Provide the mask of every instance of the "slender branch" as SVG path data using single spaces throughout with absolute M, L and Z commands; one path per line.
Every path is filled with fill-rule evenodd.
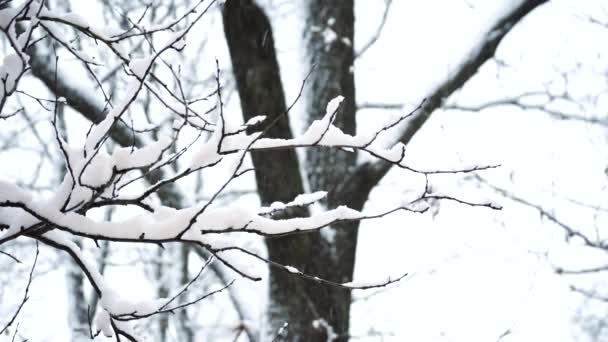
M 538 111 L 546 114 L 558 120 L 567 120 L 595 124 L 608 127 L 608 118 L 596 116 L 587 116 L 575 113 L 571 113 L 551 107 L 551 101 L 560 99 L 570 101 L 571 99 L 561 96 L 555 96 L 545 93 L 538 93 L 528 93 L 513 97 L 490 101 L 475 105 L 450 104 L 443 106 L 443 109 L 450 110 L 477 112 L 493 108 L 507 106 L 512 106 L 525 111 Z M 543 96 L 547 97 L 548 101 L 538 104 L 526 103 L 526 97 Z
M 442 106 L 447 98 L 474 76 L 483 64 L 494 57 L 497 48 L 501 41 L 511 30 L 517 24 L 537 7 L 547 2 L 547 0 L 524 0 L 496 20 L 496 22 L 487 29 L 485 35 L 471 48 L 469 53 L 464 57 L 463 61 L 445 80 L 441 82 L 424 97 L 426 101 L 420 110 L 409 120 L 407 125 L 401 134 L 399 141 L 405 145 L 409 143 L 413 137 L 427 121 L 434 111 Z M 377 184 L 391 168 L 391 164 L 376 161 L 377 166 L 371 167 L 362 166 L 358 168 L 365 168 L 368 172 L 358 174 L 367 178 L 366 181 Z
M 36 251 L 33 263 L 29 273 L 28 280 L 24 293 L 24 295 L 20 303 L 10 319 L 4 326 L 0 331 L 0 335 L 2 335 L 14 322 L 21 311 L 25 304 L 29 299 L 29 292 L 30 286 L 32 282 L 34 272 L 38 258 L 39 252 L 39 247 L 37 242 L 36 245 Z
M 581 239 L 585 245 L 595 248 L 608 250 L 608 246 L 600 241 L 594 241 L 590 238 L 572 226 L 562 221 L 548 210 L 539 205 L 516 195 L 503 188 L 491 184 L 479 176 L 475 176 L 476 179 L 487 186 L 503 196 L 528 207 L 535 209 L 543 216 L 564 230 L 569 238 L 573 237 L 577 237 Z
M 375 32 L 369 40 L 369 41 L 364 44 L 360 50 L 355 53 L 355 58 L 359 58 L 371 47 L 375 44 L 380 37 L 387 20 L 389 11 L 392 4 L 393 0 L 385 0 L 385 6 L 381 20 L 378 27 Z
M 0 254 L 3 255 L 4 255 L 10 258 L 16 262 L 19 263 L 23 263 L 20 260 L 11 254 L 3 251 L 1 250 L 0 249 Z
M 589 298 L 603 302 L 608 303 L 608 297 L 600 295 L 596 291 L 592 291 L 581 288 L 571 285 L 570 288 L 573 291 L 581 294 L 588 298 Z

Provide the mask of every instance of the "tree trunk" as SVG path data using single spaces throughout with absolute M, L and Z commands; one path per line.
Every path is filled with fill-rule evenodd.
M 231 0 L 226 3 L 223 11 L 225 33 L 230 52 L 242 109 L 245 120 L 260 114 L 268 115 L 265 124 L 285 112 L 286 108 L 279 67 L 277 63 L 271 26 L 263 11 L 250 0 Z M 350 299 L 350 294 L 346 291 L 304 280 L 277 268 L 270 270 L 269 323 L 266 339 L 272 340 L 285 322 L 289 324 L 276 341 L 326 341 L 331 332 L 324 323 L 329 323 L 335 333 L 341 336 L 339 340 L 347 340 Z M 351 280 L 354 261 L 354 247 L 356 243 L 356 229 L 346 234 L 339 233 L 336 240 L 347 239 L 334 243 L 317 232 L 287 237 L 267 239 L 266 243 L 270 259 L 285 265 L 294 266 L 303 272 L 339 282 Z M 347 97 L 339 124 L 349 133 L 354 131 L 354 86 L 350 66 L 352 62 L 352 45 L 345 48 L 339 47 L 331 52 L 337 59 L 321 57 L 323 63 L 313 77 L 314 94 L 321 96 L 308 106 L 312 113 L 322 115 L 329 99 L 341 94 Z M 258 190 L 262 203 L 267 205 L 275 201 L 289 201 L 304 191 L 295 150 L 279 150 L 263 152 L 253 152 L 252 157 L 255 168 Z M 306 159 L 314 165 L 308 165 L 308 169 L 317 166 L 321 167 L 321 173 L 308 176 L 314 181 L 314 190 L 335 184 L 355 162 L 355 155 L 316 149 Z M 292 134 L 287 116 L 281 119 L 267 132 L 267 136 L 278 138 L 291 138 Z M 341 6 L 340 16 L 348 16 L 350 6 L 350 21 L 344 25 L 351 26 L 347 35 L 352 42 L 352 0 L 345 6 Z M 300 216 L 309 214 L 305 208 L 290 211 L 286 216 Z M 335 72 L 339 72 L 339 80 L 335 80 Z M 335 203 L 331 196 L 329 200 L 330 205 Z M 313 324 L 319 320 L 324 320 L 322 324 Z
M 84 289 L 83 274 L 78 266 L 71 259 L 66 261 L 67 271 L 66 278 L 69 302 L 68 316 L 69 322 L 72 332 L 72 342 L 78 342 L 90 339 L 88 327 L 87 299 L 84 293 Z M 82 243 L 77 238 L 74 242 L 80 247 L 82 247 Z
M 193 342 L 195 337 L 195 333 L 192 328 L 192 322 L 188 313 L 189 307 L 184 307 L 177 312 L 176 328 L 179 341 L 186 342 Z M 187 245 L 179 247 L 179 254 L 180 278 L 179 283 L 180 287 L 185 285 L 190 281 L 190 277 L 188 269 L 190 249 Z M 184 299 L 190 299 L 187 295 Z
M 345 96 L 335 120 L 334 124 L 348 134 L 354 134 L 356 130 L 355 116 L 356 112 L 354 72 L 354 52 L 353 48 L 354 34 L 354 0 L 331 1 L 307 0 L 306 27 L 311 28 L 306 33 L 307 55 L 310 65 L 315 65 L 315 69 L 310 78 L 309 92 L 305 98 L 307 111 L 307 124 L 319 119 L 325 114 L 327 104 L 338 95 Z M 355 167 L 357 154 L 329 148 L 308 149 L 306 155 L 308 181 L 312 191 L 325 190 L 329 192 L 327 206 L 331 208 L 343 204 L 356 209 L 361 209 L 368 193 L 357 193 L 360 189 L 355 183 L 354 192 L 347 197 L 341 195 L 341 189 L 345 178 Z M 317 271 L 322 275 L 337 282 L 347 282 L 352 280 L 354 268 L 358 229 L 358 222 L 349 222 L 325 228 L 323 232 L 325 253 L 329 256 L 319 267 L 325 267 Z M 322 304 L 321 315 L 330 325 L 341 341 L 348 340 L 351 294 L 347 291 L 327 289 L 330 300 Z M 332 42 L 326 40 L 329 29 L 336 36 Z

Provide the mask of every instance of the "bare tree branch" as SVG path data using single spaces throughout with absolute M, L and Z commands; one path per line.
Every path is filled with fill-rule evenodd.
M 426 101 L 422 107 L 409 121 L 399 140 L 402 144 L 407 145 L 436 109 L 441 108 L 448 97 L 455 91 L 463 86 L 470 78 L 474 76 L 484 63 L 494 57 L 496 49 L 502 40 L 517 23 L 539 6 L 547 2 L 547 0 L 524 0 L 496 20 L 486 31 L 485 37 L 472 47 L 469 53 L 449 77 L 439 84 L 425 97 Z M 360 170 L 355 172 L 367 170 L 372 174 L 365 174 L 365 178 L 371 178 L 373 183 L 377 183 L 391 168 L 390 164 L 381 163 L 375 166 L 364 165 L 360 166 Z
M 369 40 L 364 44 L 360 50 L 355 53 L 355 58 L 359 58 L 371 47 L 375 44 L 380 37 L 387 20 L 389 11 L 392 4 L 393 0 L 385 0 L 385 6 L 381 20 L 378 27 L 375 32 Z
M 31 283 L 33 279 L 33 275 L 36 265 L 38 259 L 39 251 L 39 247 L 37 242 L 36 245 L 36 251 L 30 272 L 29 273 L 27 284 L 24 293 L 23 297 L 17 308 L 13 314 L 11 318 L 4 326 L 0 331 L 0 336 L 15 322 L 15 320 L 21 311 L 26 302 L 29 300 L 29 296 L 28 296 Z

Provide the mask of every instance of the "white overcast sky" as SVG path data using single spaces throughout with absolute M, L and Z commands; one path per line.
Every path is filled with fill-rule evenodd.
M 449 177 L 435 181 L 447 192 L 467 198 L 490 197 L 505 207 L 500 212 L 443 202 L 436 217 L 398 214 L 379 220 L 365 222 L 361 228 L 355 278 L 366 279 L 410 272 L 410 276 L 398 285 L 368 297 L 371 292 L 355 292 L 356 303 L 353 308 L 352 333 L 366 341 L 496 341 L 508 328 L 512 333 L 501 341 L 510 342 L 539 341 L 580 341 L 572 317 L 581 304 L 580 298 L 570 292 L 568 279 L 553 274 L 551 263 L 571 266 L 594 265 L 606 256 L 589 255 L 584 249 L 567 247 L 559 228 L 542 222 L 535 210 L 525 209 L 468 181 Z M 438 112 L 418 134 L 407 151 L 413 165 L 448 168 L 472 164 L 501 164 L 502 168 L 482 174 L 494 184 L 505 187 L 556 212 L 573 224 L 592 225 L 595 218 L 589 211 L 575 210 L 558 198 L 569 197 L 600 205 L 605 197 L 607 156 L 605 129 L 580 123 L 558 122 L 539 112 L 525 112 L 508 106 L 477 113 Z M 406 109 L 416 104 L 429 88 L 446 76 L 480 37 L 480 33 L 512 0 L 395 0 L 380 39 L 355 65 L 358 102 L 402 103 Z M 501 66 L 491 61 L 449 101 L 464 104 L 476 104 L 529 91 L 543 90 L 547 84 L 559 88 L 559 73 L 581 68 L 571 80 L 577 96 L 600 93 L 607 85 L 608 29 L 588 23 L 589 14 L 608 23 L 608 5 L 600 0 L 555 0 L 537 9 L 507 36 L 498 49 L 497 57 L 509 66 Z M 280 10 L 271 11 L 288 101 L 296 95 L 303 75 L 297 1 L 265 0 L 266 7 L 281 4 Z M 392 172 L 372 194 L 367 210 L 380 210 L 400 201 L 400 197 L 418 180 L 406 178 L 400 172 Z M 356 46 L 361 46 L 375 30 L 382 15 L 383 0 L 358 0 L 356 4 Z M 67 295 L 50 295 L 38 286 L 35 297 L 48 308 L 64 305 Z M 50 341 L 65 338 L 57 317 L 39 318 L 41 325 L 49 324 Z M 221 39 L 212 45 L 222 64 L 230 65 Z M 363 123 L 388 113 L 370 110 L 360 113 L 359 122 Z M 50 272 L 44 276 L 45 282 L 62 286 L 61 272 Z M 96 13 L 84 2 L 76 2 L 73 10 L 85 16 Z M 25 317 L 39 317 L 51 313 L 32 304 Z M 597 104 L 598 114 L 607 112 L 606 94 Z

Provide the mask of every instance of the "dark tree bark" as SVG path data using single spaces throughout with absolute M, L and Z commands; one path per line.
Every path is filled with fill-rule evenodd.
M 338 95 L 345 96 L 337 115 L 334 124 L 348 134 L 354 134 L 356 130 L 355 113 L 356 109 L 354 75 L 353 71 L 354 57 L 353 43 L 354 37 L 354 7 L 353 0 L 345 0 L 337 2 L 318 0 L 309 0 L 307 8 L 307 17 L 306 28 L 315 28 L 306 32 L 307 55 L 310 65 L 315 65 L 315 69 L 309 79 L 308 93 L 305 98 L 306 104 L 306 119 L 308 124 L 324 115 L 327 104 Z M 306 155 L 308 180 L 313 191 L 323 190 L 332 191 L 341 183 L 345 174 L 349 172 L 356 163 L 356 154 L 335 149 L 323 148 L 319 149 L 308 149 Z M 336 39 L 330 43 L 325 40 L 325 33 L 328 29 L 335 33 Z
M 354 72 L 354 0 L 337 1 L 307 0 L 306 27 L 316 29 L 306 32 L 307 56 L 311 65 L 315 65 L 315 69 L 310 78 L 309 92 L 305 98 L 307 122 L 311 122 L 325 115 L 327 103 L 340 94 L 344 97 L 334 123 L 338 127 L 348 134 L 356 134 L 356 106 Z M 332 208 L 343 204 L 358 210 L 362 209 L 369 192 L 356 185 L 356 190 L 350 193 L 344 192 L 344 179 L 355 167 L 357 154 L 335 149 L 308 149 L 306 156 L 308 181 L 312 191 L 327 190 L 328 194 L 327 206 Z M 328 256 L 322 263 L 332 267 L 319 272 L 324 276 L 337 282 L 347 282 L 352 280 L 354 270 L 359 222 L 345 222 L 325 229 L 326 237 L 321 245 Z M 351 294 L 347 291 L 333 290 L 329 301 L 321 312 L 322 316 L 339 336 L 339 340 L 348 340 Z M 323 33 L 327 30 L 333 31 L 336 39 L 330 42 L 326 41 Z
M 69 314 L 69 321 L 72 332 L 71 340 L 75 342 L 82 341 L 86 338 L 88 338 L 88 316 L 86 304 L 87 303 L 87 299 L 84 293 L 84 276 L 79 267 L 70 259 L 66 262 L 68 262 L 67 280 L 68 296 L 72 296 L 70 303 Z M 74 242 L 80 247 L 82 247 L 82 243 L 79 239 Z

